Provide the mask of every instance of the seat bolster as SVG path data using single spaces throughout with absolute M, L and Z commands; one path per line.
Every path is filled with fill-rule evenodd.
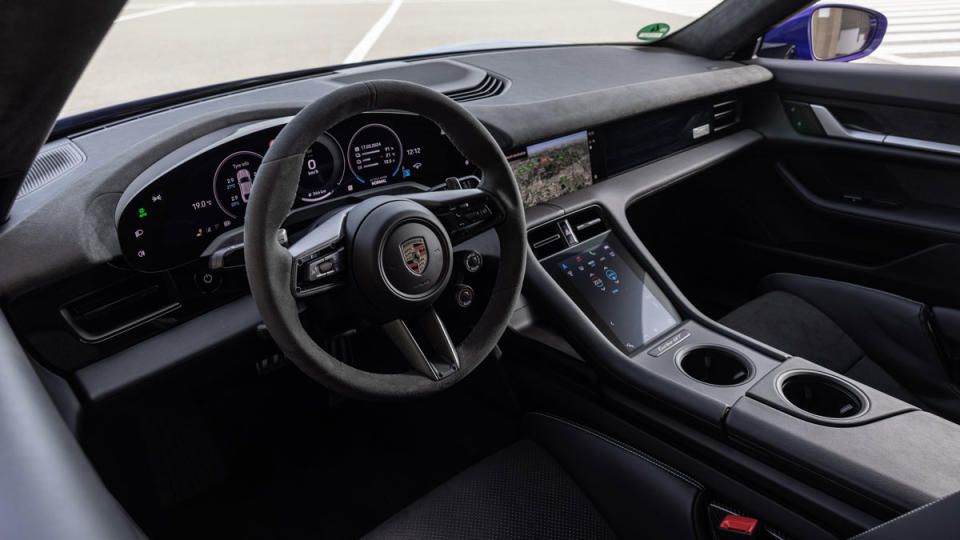
M 912 540 L 937 540 L 955 535 L 947 531 L 956 531 L 957 516 L 960 512 L 960 491 L 913 510 L 896 518 L 851 538 L 850 540 L 896 540 L 908 538 Z
M 763 280 L 762 287 L 767 290 L 777 290 L 794 294 L 817 308 L 835 322 L 869 357 L 930 406 L 955 418 L 960 418 L 960 395 L 946 370 L 929 325 L 929 309 L 922 303 L 886 292 L 848 283 L 793 274 L 773 274 Z
M 530 414 L 524 418 L 524 428 L 529 437 L 547 450 L 576 482 L 620 538 L 698 538 L 698 531 L 701 527 L 701 497 L 704 489 L 699 483 L 680 472 L 641 452 L 604 435 L 560 418 L 543 414 Z

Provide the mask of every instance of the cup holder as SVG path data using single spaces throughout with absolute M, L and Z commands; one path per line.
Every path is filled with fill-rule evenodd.
M 719 386 L 731 386 L 743 383 L 750 379 L 753 373 L 753 366 L 746 358 L 728 349 L 708 346 L 704 347 L 696 347 L 683 352 L 679 355 L 678 364 L 683 372 L 694 379 L 707 384 Z
M 821 417 L 837 419 L 851 418 L 865 412 L 867 404 L 866 396 L 858 389 L 844 380 L 824 373 L 812 371 L 787 372 L 779 379 L 778 388 L 782 397 L 796 407 L 808 413 Z

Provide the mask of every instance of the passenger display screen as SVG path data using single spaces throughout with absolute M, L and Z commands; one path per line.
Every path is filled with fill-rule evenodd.
M 596 151 L 596 142 L 592 131 L 582 131 L 573 134 L 529 146 L 524 150 L 510 155 L 509 159 L 522 196 L 524 207 L 530 207 L 591 185 L 600 176 L 594 169 L 594 161 L 601 161 L 592 156 Z
M 574 253 L 561 254 L 544 263 L 552 266 L 552 273 L 561 279 L 561 284 L 606 336 L 615 342 L 624 352 L 632 353 L 678 323 L 679 316 L 666 299 L 660 290 L 612 235 L 607 234 L 582 246 Z

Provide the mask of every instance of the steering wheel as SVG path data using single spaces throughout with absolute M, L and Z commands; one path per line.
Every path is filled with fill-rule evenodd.
M 354 397 L 373 399 L 401 399 L 429 394 L 450 387 L 471 372 L 493 349 L 504 332 L 522 285 L 526 255 L 526 231 L 521 197 L 506 158 L 486 128 L 458 103 L 426 87 L 406 82 L 381 80 L 351 84 L 325 95 L 302 110 L 283 128 L 265 155 L 249 197 L 244 226 L 244 252 L 248 279 L 253 297 L 269 333 L 295 365 L 329 389 Z M 284 248 L 277 236 L 295 201 L 305 151 L 326 131 L 345 119 L 363 112 L 383 109 L 402 110 L 418 114 L 438 125 L 455 147 L 481 171 L 479 187 L 373 197 L 335 212 L 292 245 Z M 365 319 L 378 322 L 413 368 L 403 373 L 376 373 L 352 367 L 332 356 L 312 339 L 300 321 L 298 304 L 307 298 L 347 284 Z M 454 265 L 453 246 L 492 228 L 500 243 L 500 259 L 492 290 L 478 321 L 460 343 L 455 345 L 433 305 L 447 288 Z

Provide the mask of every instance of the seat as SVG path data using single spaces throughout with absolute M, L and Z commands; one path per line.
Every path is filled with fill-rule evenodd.
M 783 273 L 770 275 L 761 282 L 762 295 L 738 308 L 721 319 L 722 324 L 793 355 L 802 357 L 955 422 L 960 422 L 960 394 L 947 368 L 934 331 L 935 326 L 930 308 L 919 302 L 878 290 L 833 280 Z
M 370 539 L 527 539 L 698 538 L 702 486 L 683 474 L 638 451 L 598 433 L 559 418 L 534 413 L 523 420 L 526 438 L 477 463 L 400 512 L 365 536 Z

